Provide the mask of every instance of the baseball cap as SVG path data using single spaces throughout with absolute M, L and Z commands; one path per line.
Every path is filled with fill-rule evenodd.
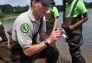
M 51 6 L 51 4 L 55 1 L 51 0 L 40 0 L 42 4 L 47 6 Z

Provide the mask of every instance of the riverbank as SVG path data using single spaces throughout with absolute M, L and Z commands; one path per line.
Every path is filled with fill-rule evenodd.
M 19 14 L 2 14 L 2 18 L 1 16 L 0 21 L 4 22 L 9 21 L 11 21 L 15 19 L 18 15 Z

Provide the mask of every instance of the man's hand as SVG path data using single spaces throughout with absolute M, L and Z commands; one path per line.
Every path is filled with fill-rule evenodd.
M 74 25 L 70 25 L 69 28 L 70 30 L 74 30 L 75 28 L 75 26 Z
M 50 36 L 47 40 L 49 41 L 49 44 L 53 44 L 54 43 L 61 37 L 62 33 L 61 34 L 61 29 L 57 29 L 53 31 L 52 32 Z

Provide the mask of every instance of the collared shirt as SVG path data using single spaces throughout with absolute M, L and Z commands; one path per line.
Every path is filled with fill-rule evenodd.
M 18 41 L 22 48 L 30 47 L 32 43 L 32 40 L 33 34 L 37 33 L 40 25 L 40 21 L 36 21 L 32 13 L 32 9 L 30 8 L 27 12 L 20 14 L 15 21 L 14 24 L 12 32 L 12 37 L 14 41 Z M 43 22 L 41 31 L 44 32 L 46 32 L 46 24 L 44 20 Z
M 87 10 L 85 6 L 83 1 L 81 0 L 79 0 L 74 10 L 74 14 L 73 17 L 77 17 L 79 14 L 83 14 L 87 12 Z M 66 10 L 65 17 L 70 17 L 71 12 L 76 1 L 77 0 L 73 0 L 72 4 L 68 4 L 67 2 L 66 6 Z

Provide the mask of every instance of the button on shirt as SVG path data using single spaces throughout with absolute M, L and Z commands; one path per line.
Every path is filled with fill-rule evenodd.
M 32 44 L 32 38 L 34 34 L 38 32 L 40 24 L 40 21 L 36 21 L 32 13 L 32 9 L 30 8 L 27 12 L 20 14 L 16 20 L 15 20 L 12 32 L 12 37 L 14 41 L 18 41 L 18 42 L 21 46 L 22 48 L 26 48 L 31 46 Z M 41 31 L 44 32 L 46 32 L 46 23 L 44 20 L 43 22 Z

